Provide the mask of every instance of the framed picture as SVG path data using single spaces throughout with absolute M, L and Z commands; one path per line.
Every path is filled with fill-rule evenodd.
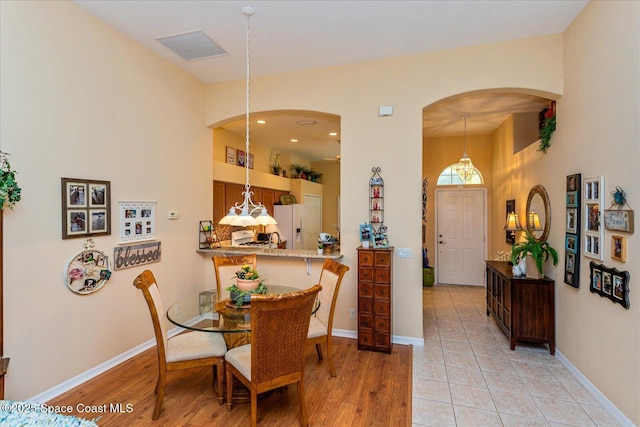
M 232 147 L 228 146 L 226 146 L 226 163 L 229 164 L 235 165 L 236 163 L 236 149 Z
M 629 295 L 629 273 L 625 271 L 620 271 L 614 268 L 609 268 L 601 264 L 597 264 L 593 261 L 590 262 L 591 280 L 590 291 L 611 300 L 612 302 L 620 304 L 628 310 L 630 306 Z
M 569 233 L 576 234 L 577 232 L 577 221 L 578 209 L 576 208 L 567 208 L 566 213 L 566 232 Z
M 565 251 L 573 253 L 577 253 L 577 237 L 574 235 L 567 234 L 565 238 Z
M 237 155 L 237 165 L 240 166 L 244 167 L 245 165 L 246 158 L 245 157 L 246 154 L 245 151 L 238 149 L 237 151 L 236 149 Z
M 566 199 L 566 206 L 569 207 L 578 207 L 578 202 L 577 191 L 570 191 L 572 192 L 567 192 Z
M 373 247 L 376 248 L 388 248 L 389 246 L 388 237 L 386 233 L 384 232 L 379 232 L 373 234 Z
M 611 238 L 612 243 L 611 248 L 611 258 L 622 262 L 626 262 L 626 239 L 624 236 L 612 235 Z
M 506 201 L 506 216 L 508 219 L 508 215 L 512 212 L 515 212 L 515 199 L 511 199 Z M 515 244 L 516 236 L 516 235 L 515 231 L 506 231 L 506 243 L 511 245 Z
M 584 210 L 585 216 L 583 253 L 585 256 L 597 259 L 601 261 L 605 258 L 600 246 L 604 240 L 604 227 L 601 223 L 601 215 L 603 203 L 604 176 L 596 177 L 588 178 L 584 180 L 584 200 L 585 198 Z
M 111 234 L 110 219 L 110 182 L 93 180 L 70 178 L 61 178 L 62 208 L 62 239 Z
M 618 231 L 630 233 L 634 233 L 634 221 L 633 210 L 628 210 L 615 209 L 611 210 L 604 210 L 604 223 L 605 229 L 614 231 Z
M 120 218 L 120 238 L 119 243 L 123 244 L 149 240 L 155 240 L 155 216 L 156 202 L 119 202 Z
M 359 228 L 360 230 L 360 240 L 361 242 L 368 241 L 366 242 L 371 242 L 373 237 L 373 232 L 372 228 L 370 224 L 361 224 Z
M 249 154 L 248 157 L 248 165 L 249 169 L 254 169 L 254 156 L 253 154 Z
M 566 231 L 565 244 L 565 267 L 564 282 L 573 287 L 578 288 L 580 276 L 580 257 L 578 254 L 580 248 L 581 216 L 581 173 L 566 176 L 566 220 L 565 227 Z

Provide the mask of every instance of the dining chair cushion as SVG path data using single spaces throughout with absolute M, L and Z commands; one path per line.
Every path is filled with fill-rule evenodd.
M 251 344 L 247 344 L 242 346 L 234 348 L 228 351 L 225 355 L 225 361 L 233 365 L 247 380 L 251 381 Z
M 173 337 L 168 340 L 166 359 L 167 362 L 171 362 L 182 361 L 212 357 L 221 357 L 225 355 L 227 347 L 222 334 L 217 333 L 199 332 L 188 332 Z
M 308 338 L 314 338 L 323 336 L 327 335 L 327 326 L 323 323 L 316 317 L 312 316 L 310 322 L 308 334 Z

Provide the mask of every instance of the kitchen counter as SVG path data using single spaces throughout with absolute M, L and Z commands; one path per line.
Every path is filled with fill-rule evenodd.
M 232 256 L 242 254 L 255 254 L 258 256 L 295 258 L 312 259 L 340 259 L 344 256 L 340 253 L 334 253 L 318 254 L 317 250 L 280 249 L 271 248 L 243 247 L 238 247 L 224 246 L 220 248 L 210 249 L 197 249 L 197 253 L 205 254 L 207 255 Z

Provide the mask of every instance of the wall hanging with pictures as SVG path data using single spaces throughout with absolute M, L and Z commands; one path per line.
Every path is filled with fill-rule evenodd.
M 62 196 L 62 239 L 100 235 L 111 235 L 110 200 L 110 181 L 104 181 L 70 178 L 61 178 Z
M 579 253 L 580 244 L 581 216 L 581 173 L 566 176 L 566 208 L 565 227 L 566 231 L 565 242 L 565 264 L 564 283 L 568 284 L 576 288 L 579 287 L 580 258 Z
M 604 259 L 604 251 L 603 247 L 604 241 L 604 227 L 601 221 L 601 215 L 603 203 L 604 176 L 588 178 L 584 179 L 584 207 L 585 217 L 584 232 L 583 253 L 585 256 L 603 261 Z
M 65 268 L 64 279 L 65 283 L 69 289 L 78 294 L 89 294 L 95 292 L 104 286 L 111 276 L 111 265 L 108 257 L 104 252 L 94 249 L 96 243 L 91 239 L 87 239 L 83 244 L 84 250 L 72 256 Z
M 120 238 L 119 243 L 130 243 L 155 239 L 155 218 L 156 202 L 119 202 L 120 219 Z
M 607 297 L 612 301 L 620 304 L 628 310 L 630 306 L 629 295 L 629 273 L 626 271 L 619 271 L 614 268 L 609 268 L 601 264 L 597 264 L 591 260 L 590 265 L 591 278 L 590 291 L 598 294 L 602 297 Z

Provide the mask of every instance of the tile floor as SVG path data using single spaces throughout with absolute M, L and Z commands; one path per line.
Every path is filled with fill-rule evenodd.
M 509 350 L 509 342 L 492 318 L 486 315 L 485 288 L 465 286 L 437 285 L 423 290 L 423 302 L 425 347 L 414 347 L 413 378 L 413 426 L 432 426 L 436 427 L 457 426 L 533 426 L 618 426 L 617 422 L 610 415 L 554 356 L 550 355 L 547 346 L 517 344 L 515 351 Z

